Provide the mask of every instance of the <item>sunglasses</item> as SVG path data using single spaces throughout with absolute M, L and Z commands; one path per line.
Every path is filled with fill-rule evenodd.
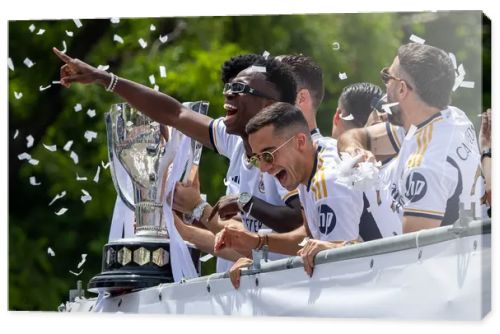
M 411 85 L 405 80 L 394 76 L 389 73 L 389 69 L 386 67 L 384 67 L 380 72 L 380 76 L 383 83 L 387 85 L 390 80 L 395 80 L 405 82 L 405 83 L 410 90 L 412 90 L 413 89 Z
M 248 94 L 256 96 L 262 97 L 273 100 L 277 99 L 270 96 L 255 89 L 244 83 L 240 82 L 232 82 L 230 83 L 225 83 L 224 86 L 223 90 L 223 94 Z
M 253 165 L 259 168 L 260 164 L 260 163 L 264 162 L 269 164 L 273 163 L 275 159 L 274 154 L 292 140 L 296 136 L 293 136 L 290 138 L 275 149 L 272 151 L 265 151 L 259 154 L 255 154 L 249 158 L 249 162 Z

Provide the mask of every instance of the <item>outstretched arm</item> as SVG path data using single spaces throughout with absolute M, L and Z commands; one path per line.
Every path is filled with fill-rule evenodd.
M 207 116 L 194 112 L 183 106 L 180 102 L 166 94 L 158 92 L 150 88 L 132 81 L 122 78 L 118 78 L 115 86 L 113 92 L 120 96 L 130 104 L 153 119 L 163 124 L 170 125 L 176 128 L 188 136 L 200 142 L 207 147 L 213 148 L 210 142 L 209 133 L 209 125 L 212 119 Z M 60 69 L 61 84 L 68 88 L 72 83 L 91 84 L 98 84 L 104 87 L 109 87 L 111 82 L 112 74 L 96 68 L 78 59 L 70 57 L 57 49 L 53 48 L 54 53 L 65 63 Z

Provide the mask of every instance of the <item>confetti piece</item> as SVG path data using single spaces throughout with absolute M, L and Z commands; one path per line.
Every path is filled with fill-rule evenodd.
M 82 24 L 80 20 L 78 19 L 73 19 L 74 22 L 77 28 L 83 27 L 82 26 Z
M 56 212 L 54 213 L 59 216 L 65 214 L 68 210 L 69 209 L 62 207 L 64 208 L 62 208 Z
M 65 30 L 66 35 L 70 37 L 73 37 L 74 33 L 71 31 Z
M 257 66 L 253 65 L 250 67 L 250 71 L 255 72 L 259 72 L 266 73 L 267 71 L 265 66 Z
M 55 145 L 50 145 L 52 146 L 44 144 L 42 145 L 48 150 L 52 152 L 55 152 L 57 150 L 57 146 Z
M 46 86 L 45 87 L 41 85 L 39 87 L 39 91 L 43 91 L 51 87 L 51 84 L 50 84 Z
M 110 66 L 108 65 L 98 65 L 98 70 L 102 70 L 106 71 L 108 70 Z
M 65 144 L 63 148 L 65 151 L 69 151 L 70 150 L 73 143 L 73 141 L 71 140 L 69 141 Z
M 155 31 L 156 29 L 156 28 L 154 24 L 151 24 L 150 27 L 150 31 Z
M 162 65 L 160 67 L 159 65 L 160 75 L 163 79 L 164 78 L 167 76 L 166 73 L 166 67 Z
M 79 162 L 78 155 L 73 151 L 72 150 L 70 156 L 72 160 L 73 160 L 75 164 L 79 164 L 77 163 Z
M 203 263 L 207 262 L 208 261 L 212 258 L 215 257 L 211 254 L 209 253 L 199 258 L 199 261 Z
M 62 198 L 66 195 L 66 191 L 62 191 L 60 194 L 56 194 L 56 195 L 48 205 L 49 206 L 50 206 L 57 200 Z
M 141 37 L 138 41 L 140 45 L 143 49 L 147 47 L 147 42 L 145 42 Z
M 31 185 L 35 186 L 40 185 L 41 185 L 41 182 L 37 182 L 36 178 L 35 176 L 31 176 L 29 180 Z
M 76 180 L 79 181 L 87 181 L 87 177 L 81 177 L 77 174 L 79 173 L 76 173 Z
M 466 73 L 464 68 L 463 65 L 464 64 L 460 64 L 458 67 L 458 75 L 461 76 L 465 77 Z
M 270 55 L 270 53 L 266 50 L 265 50 L 262 55 L 266 60 L 267 60 Z
M 297 245 L 300 247 L 304 247 L 307 243 L 310 238 L 306 237 Z
M 87 142 L 91 142 L 93 139 L 97 138 L 97 134 L 96 132 L 87 130 L 84 135 L 84 136 L 87 140 Z
M 387 103 L 382 105 L 381 108 L 388 114 L 392 115 L 392 111 L 389 109 L 394 106 L 399 105 L 399 102 L 395 102 L 393 103 Z
M 475 84 L 475 82 L 471 81 L 463 81 L 460 83 L 460 87 L 469 88 L 474 88 Z
M 123 38 L 120 36 L 116 34 L 114 34 L 113 39 L 113 41 L 123 44 L 124 42 Z
M 23 97 L 23 93 L 21 92 L 14 92 L 15 98 L 17 99 L 21 99 Z
M 155 77 L 154 75 L 150 75 L 149 78 L 150 84 L 153 85 L 155 84 Z
M 30 159 L 28 162 L 32 165 L 37 165 L 39 164 L 39 160 L 34 159 Z
M 58 81 L 52 81 L 52 84 L 59 84 L 62 82 Z
M 9 56 L 8 61 L 8 68 L 12 71 L 14 71 L 14 65 L 12 60 Z
M 159 91 L 159 86 L 155 84 L 153 88 L 155 91 Z
M 354 120 L 354 116 L 352 114 L 348 114 L 350 115 L 344 116 L 340 115 L 340 118 L 344 120 L 349 121 Z
M 23 62 L 28 68 L 32 68 L 30 67 L 34 66 L 35 63 L 31 61 L 28 57 L 26 57 Z
M 86 261 L 87 254 L 81 254 L 82 259 L 77 266 L 77 269 L 80 269 Z
M 344 80 L 347 79 L 347 74 L 345 72 L 341 72 L 341 74 L 339 71 L 339 78 L 340 80 Z
M 20 160 L 27 160 L 31 159 L 31 155 L 25 152 L 24 152 L 20 154 L 19 153 L 18 158 Z
M 409 37 L 410 42 L 411 41 L 419 44 L 425 44 L 425 40 L 413 34 Z
M 340 44 L 337 42 L 333 42 L 332 45 L 332 49 L 336 51 L 340 49 Z
M 63 47 L 61 51 L 62 53 L 66 53 L 67 49 L 67 46 L 65 41 L 63 39 L 62 43 Z
M 52 247 L 48 247 L 47 251 L 48 255 L 49 255 L 53 257 L 55 256 L 55 252 L 50 248 Z
M 84 204 L 85 203 L 89 201 L 93 199 L 92 198 L 88 192 L 86 190 L 82 189 L 81 190 L 84 195 L 82 197 L 81 195 L 81 200 Z M 78 268 L 80 268 L 79 266 Z
M 27 148 L 32 147 L 34 142 L 34 139 L 32 135 L 28 135 L 26 138 L 27 142 Z
M 83 268 L 81 271 L 77 273 L 70 270 L 69 271 L 70 273 L 76 276 L 78 276 L 82 274 L 83 270 Z
M 74 108 L 75 112 L 78 112 L 82 110 L 82 105 L 79 103 L 75 105 Z
M 455 55 L 453 53 L 449 53 L 449 56 L 453 64 L 455 70 L 456 68 L 457 70 L 457 64 Z
M 95 175 L 93 179 L 94 182 L 97 183 L 98 183 L 99 179 L 100 171 L 100 166 L 97 166 L 97 170 Z
M 109 167 L 110 163 L 111 162 L 109 162 L 105 164 L 104 161 L 101 161 L 101 164 L 104 169 L 107 169 Z
M 92 118 L 95 117 L 96 113 L 97 112 L 93 109 L 88 109 L 87 111 L 87 115 Z
M 116 24 L 120 22 L 120 18 L 114 17 L 110 19 L 111 23 Z
M 31 24 L 29 27 L 30 32 L 34 32 L 36 28 L 34 24 Z
M 36 35 L 43 35 L 45 33 L 45 29 L 39 29 L 39 30 Z
M 161 43 L 166 43 L 168 40 L 168 35 L 162 36 L 160 34 L 159 39 Z
M 14 134 L 13 139 L 16 139 L 19 133 L 19 131 L 17 128 Z

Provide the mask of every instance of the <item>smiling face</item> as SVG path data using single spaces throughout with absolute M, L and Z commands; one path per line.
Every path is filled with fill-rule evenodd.
M 259 92 L 263 93 L 275 99 L 275 100 L 259 96 L 253 95 L 249 93 L 233 93 L 230 91 L 224 93 L 225 100 L 224 107 L 226 114 L 224 121 L 227 133 L 245 136 L 245 127 L 249 119 L 255 115 L 265 107 L 279 100 L 280 96 L 274 84 L 268 81 L 263 73 L 254 71 L 250 69 L 245 69 L 229 82 L 240 82 L 245 84 Z
M 273 154 L 274 158 L 272 162 L 268 162 L 260 160 L 259 166 L 262 172 L 266 172 L 276 177 L 282 186 L 290 191 L 296 189 L 299 184 L 307 182 L 308 176 L 310 174 L 304 166 L 303 161 L 306 155 L 307 136 L 303 133 L 297 133 L 286 131 L 280 135 L 274 134 L 274 125 L 267 125 L 249 135 L 249 143 L 254 154 L 260 154 L 263 152 L 272 152 L 276 150 Z

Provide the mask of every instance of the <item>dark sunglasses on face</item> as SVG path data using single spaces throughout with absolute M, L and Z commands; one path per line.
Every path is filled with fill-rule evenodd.
M 274 158 L 274 154 L 292 140 L 296 136 L 293 136 L 290 138 L 275 149 L 272 151 L 265 151 L 259 154 L 255 154 L 249 158 L 250 163 L 255 166 L 259 168 L 260 163 L 263 162 L 270 164 L 274 163 L 275 156 Z
M 384 67 L 380 72 L 380 76 L 383 83 L 387 85 L 390 80 L 395 80 L 405 82 L 406 86 L 411 90 L 413 89 L 411 85 L 405 80 L 394 76 L 389 73 L 389 69 L 386 67 Z
M 223 90 L 223 94 L 248 94 L 261 97 L 267 98 L 272 100 L 276 100 L 276 99 L 265 94 L 255 89 L 244 83 L 240 82 L 232 82 L 230 83 L 225 83 L 224 86 Z

